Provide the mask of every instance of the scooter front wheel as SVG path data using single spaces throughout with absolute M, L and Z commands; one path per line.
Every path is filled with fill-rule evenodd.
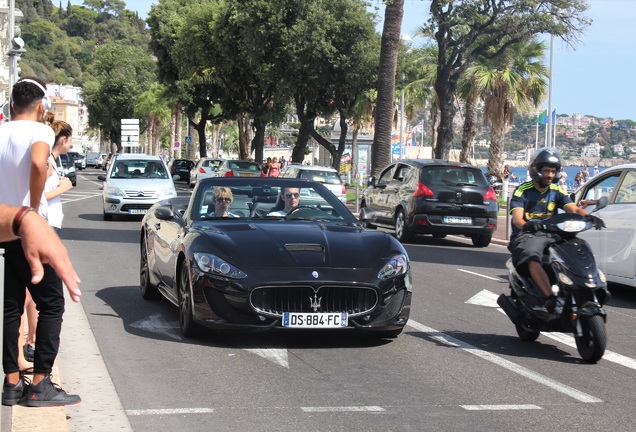
M 516 328 L 519 338 L 525 341 L 532 342 L 536 340 L 540 336 L 540 331 L 536 329 L 528 323 L 525 317 L 520 317 L 519 322 L 515 324 Z
M 595 363 L 602 358 L 606 348 L 607 340 L 606 328 L 603 318 L 599 315 L 595 315 L 590 317 L 583 317 L 579 318 L 582 332 L 581 336 L 575 336 L 577 349 L 583 360 L 590 363 Z

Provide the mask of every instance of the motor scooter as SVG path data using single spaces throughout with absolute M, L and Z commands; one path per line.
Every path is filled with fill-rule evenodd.
M 608 315 L 603 307 L 610 297 L 605 276 L 597 267 L 591 248 L 586 241 L 577 237 L 577 233 L 596 227 L 592 217 L 573 213 L 560 213 L 542 221 L 540 230 L 553 235 L 556 241 L 547 248 L 542 259 L 542 265 L 548 275 L 557 299 L 554 309 L 544 307 L 545 297 L 531 278 L 520 274 L 514 267 L 510 258 L 506 264 L 508 272 L 511 292 L 510 296 L 503 294 L 499 296 L 497 302 L 515 325 L 519 337 L 526 341 L 536 341 L 541 331 L 573 333 L 578 351 L 585 362 L 594 363 L 601 359 L 606 349 L 607 339 L 605 324 Z M 603 196 L 598 202 L 594 212 L 607 206 L 608 200 Z

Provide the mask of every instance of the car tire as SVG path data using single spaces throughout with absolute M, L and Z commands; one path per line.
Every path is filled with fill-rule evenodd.
M 374 225 L 369 222 L 365 222 L 364 225 L 365 228 L 370 229 L 377 229 L 377 226 Z M 367 207 L 365 202 L 362 202 L 360 208 L 360 209 L 365 208 Z
M 395 237 L 402 243 L 407 243 L 413 239 L 413 233 L 409 229 L 407 225 L 405 213 L 403 209 L 399 209 L 396 215 L 395 220 Z
M 73 187 L 77 186 L 77 181 L 73 181 L 75 182 L 71 182 L 71 183 Z
M 113 219 L 113 215 L 105 212 L 103 214 L 103 220 L 106 221 L 112 221 Z
M 141 294 L 142 298 L 149 300 L 156 299 L 159 293 L 157 287 L 150 282 L 150 274 L 148 260 L 146 239 L 144 234 L 141 239 L 140 246 L 140 282 Z
M 474 235 L 471 237 L 473 245 L 476 247 L 485 247 L 489 245 L 490 244 L 492 239 L 492 235 L 488 235 L 482 234 L 480 235 Z
M 195 321 L 193 315 L 193 308 L 190 287 L 190 281 L 189 270 L 185 261 L 182 263 L 179 280 L 179 318 L 182 335 L 188 338 L 196 337 L 200 334 L 201 328 Z

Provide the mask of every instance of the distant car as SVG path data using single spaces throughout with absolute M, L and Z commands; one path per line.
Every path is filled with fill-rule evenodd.
M 315 181 L 323 184 L 341 201 L 345 203 L 347 202 L 346 193 L 346 187 L 339 174 L 333 167 L 302 165 L 287 165 L 281 169 L 280 177 L 287 178 L 300 178 Z
M 196 184 L 196 183 L 202 179 L 212 177 L 218 168 L 222 164 L 223 159 L 215 158 L 201 158 L 190 171 L 189 184 L 192 189 Z
M 153 204 L 161 200 L 177 197 L 173 180 L 163 159 L 158 156 L 135 154 L 119 154 L 114 157 L 106 175 L 99 175 L 98 179 L 104 181 L 103 192 L 103 220 L 112 220 L 115 215 L 144 215 Z
M 104 170 L 104 171 L 108 170 L 109 164 L 113 156 L 117 154 L 110 153 L 109 152 L 102 166 L 102 170 Z
M 573 200 L 576 204 L 581 200 L 597 200 L 603 196 L 608 197 L 609 203 L 606 207 L 594 213 L 605 222 L 607 228 L 600 230 L 588 230 L 578 235 L 587 241 L 592 248 L 598 266 L 603 271 L 610 282 L 618 283 L 636 287 L 636 225 L 633 220 L 636 213 L 636 164 L 627 164 L 609 168 L 594 176 L 573 194 Z M 594 210 L 594 205 L 584 209 L 588 212 Z
M 73 159 L 74 163 L 76 169 L 82 170 L 86 168 L 86 159 L 80 153 L 76 152 L 68 152 L 67 155 Z
M 331 332 L 336 339 L 338 331 L 356 331 L 380 338 L 395 338 L 401 333 L 409 318 L 413 282 L 408 255 L 402 244 L 385 232 L 362 229 L 362 222 L 373 218 L 373 211 L 362 210 L 359 219 L 322 184 L 300 179 L 263 178 L 255 177 L 213 177 L 198 181 L 191 198 L 179 198 L 157 202 L 142 220 L 140 242 L 140 274 L 141 296 L 148 299 L 162 295 L 177 307 L 181 331 L 185 337 L 197 336 L 202 329 L 246 331 L 298 330 L 310 336 L 317 329 Z M 300 204 L 288 211 L 285 216 L 269 214 L 280 209 L 281 188 L 300 188 Z M 221 194 L 232 193 L 228 216 L 215 216 L 215 192 L 222 187 Z M 163 308 L 163 302 L 155 307 Z
M 75 167 L 74 162 L 67 154 L 62 154 L 58 157 L 57 164 L 57 172 L 59 177 L 67 177 L 71 182 L 72 186 L 77 186 L 77 175 Z
M 476 247 L 488 246 L 497 227 L 498 203 L 496 194 L 482 171 L 477 167 L 466 164 L 436 160 L 401 160 L 390 165 L 383 170 L 377 180 L 373 176 L 369 178 L 368 187 L 362 192 L 361 207 L 367 207 L 376 211 L 378 217 L 368 227 L 382 226 L 394 229 L 396 238 L 402 242 L 408 242 L 417 234 L 430 234 L 438 238 L 444 238 L 448 233 L 469 236 Z
M 214 177 L 267 177 L 262 171 L 260 164 L 252 161 L 242 160 L 223 160 L 215 173 Z
M 174 159 L 169 162 L 168 166 L 172 176 L 179 174 L 179 179 L 186 182 L 186 183 L 190 183 L 190 171 L 195 165 L 193 161 L 186 159 Z
M 98 157 L 96 161 L 96 168 L 100 169 L 105 165 L 108 154 L 104 153 L 101 153 Z
M 85 155 L 85 160 L 86 166 L 91 167 L 96 167 L 99 154 L 98 152 L 87 151 Z

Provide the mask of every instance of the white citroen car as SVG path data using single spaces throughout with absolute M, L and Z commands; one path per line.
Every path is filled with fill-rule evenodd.
M 177 195 L 173 180 L 163 159 L 158 156 L 135 154 L 117 154 L 111 161 L 106 175 L 99 175 L 98 179 L 104 181 L 103 192 L 103 220 L 112 220 L 113 216 L 136 215 L 143 216 L 152 205 L 158 201 L 178 196 Z M 173 177 L 178 180 L 178 176 Z

